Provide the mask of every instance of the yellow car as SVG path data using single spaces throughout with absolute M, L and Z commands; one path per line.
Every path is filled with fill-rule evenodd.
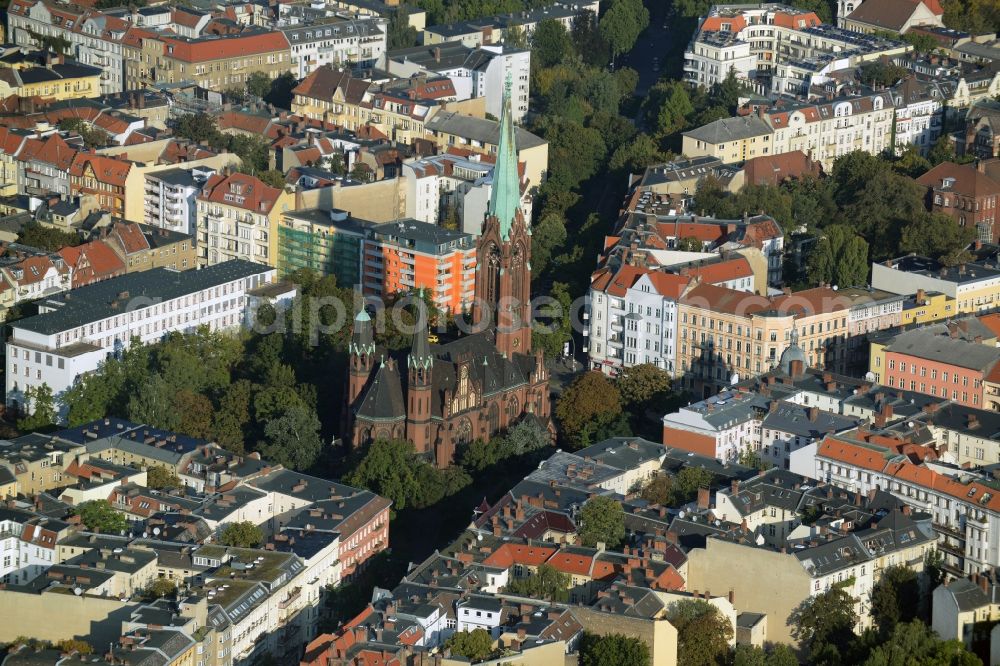
M 429 334 L 428 337 L 428 342 L 434 344 L 435 344 L 439 343 L 439 336 L 435 334 Z

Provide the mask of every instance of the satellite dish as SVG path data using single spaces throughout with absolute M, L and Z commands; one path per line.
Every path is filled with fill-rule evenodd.
M 157 536 L 161 533 L 161 529 L 158 527 L 154 527 L 153 532 L 153 534 Z
M 477 541 L 482 541 L 483 537 L 481 533 L 479 534 L 477 534 Z
M 682 519 L 685 517 L 685 513 L 682 509 L 678 514 L 678 518 Z
M 833 285 L 832 288 L 833 291 L 837 291 L 839 287 L 837 285 Z
M 82 588 L 81 588 L 77 586 L 73 590 L 74 595 L 79 596 L 81 596 L 83 592 Z
M 864 375 L 866 381 L 873 382 L 876 380 L 876 374 L 870 371 Z

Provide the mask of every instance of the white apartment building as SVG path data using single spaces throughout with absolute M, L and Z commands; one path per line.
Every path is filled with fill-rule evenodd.
M 69 5 L 56 7 L 44 4 L 41 0 L 14 0 L 8 10 L 8 36 L 14 44 L 35 46 L 39 45 L 33 35 L 60 37 L 69 41 L 73 47 L 73 56 L 81 63 L 101 68 L 102 94 L 122 93 L 124 72 L 122 39 L 130 24 L 118 17 L 82 10 L 77 6 Z
M 202 167 L 189 169 L 175 168 L 145 174 L 144 219 L 146 224 L 194 236 L 197 224 L 197 198 L 209 177 L 215 173 L 214 169 Z
M 56 542 L 68 528 L 69 524 L 59 521 L 48 521 L 28 512 L 15 509 L 5 508 L 0 511 L 0 578 L 4 583 L 23 584 L 31 581 L 57 562 Z
M 722 82 L 732 72 L 737 79 L 743 82 L 750 82 L 757 69 L 757 56 L 751 52 L 751 44 L 730 32 L 706 32 L 697 32 L 686 52 L 683 68 L 683 80 L 694 86 L 708 88 Z
M 806 94 L 811 85 L 826 82 L 830 71 L 911 51 L 906 43 L 863 34 L 823 24 L 814 12 L 776 3 L 735 5 L 715 5 L 703 19 L 684 54 L 684 79 L 692 85 L 709 87 L 727 76 L 731 70 L 760 94 Z
M 757 414 L 756 394 L 740 391 L 723 391 L 717 395 L 680 409 L 663 417 L 663 443 L 668 446 L 685 450 L 726 462 L 737 462 L 744 451 L 755 451 L 759 446 L 761 435 L 761 420 Z
M 923 83 L 911 76 L 892 92 L 895 109 L 895 150 L 897 155 L 903 153 L 907 146 L 912 145 L 916 146 L 922 155 L 926 155 L 932 145 L 942 134 L 944 104 L 937 86 Z
M 527 111 L 530 88 L 530 51 L 505 46 L 501 44 L 490 45 L 485 44 L 472 49 L 459 41 L 396 50 L 387 53 L 382 64 L 384 69 L 397 76 L 405 78 L 420 74 L 446 76 L 453 82 L 458 100 L 485 98 L 485 111 L 499 119 L 502 110 L 504 86 L 509 72 L 511 80 L 511 107 L 513 120 L 521 123 Z
M 432 224 L 441 224 L 449 208 L 453 209 L 458 222 L 458 227 L 462 232 L 478 236 L 481 232 L 492 190 L 493 163 L 482 161 L 479 155 L 473 155 L 467 158 L 444 154 L 413 160 L 402 164 L 402 170 L 406 191 L 406 216 Z M 532 219 L 532 197 L 526 191 L 521 198 L 521 211 L 527 221 Z
M 244 319 L 248 291 L 275 279 L 276 269 L 239 259 L 195 271 L 181 272 L 160 268 L 99 282 L 49 298 L 39 303 L 39 314 L 13 323 L 6 348 L 6 385 L 7 406 L 29 412 L 33 406 L 25 404 L 26 390 L 44 385 L 51 389 L 62 414 L 61 396 L 80 377 L 96 370 L 104 359 L 127 348 L 133 340 L 146 344 L 157 341 L 168 333 L 191 331 L 202 325 L 216 331 L 239 326 Z
M 643 363 L 651 363 L 674 375 L 676 371 L 677 301 L 689 282 L 687 277 L 663 272 L 639 270 L 627 265 L 617 272 L 607 269 L 600 271 L 592 281 L 588 294 L 588 326 L 586 330 L 590 367 L 597 368 L 608 374 L 617 374 L 622 368 Z
M 862 433 L 855 432 L 836 437 L 828 437 L 818 448 L 815 460 L 815 478 L 862 494 L 877 489 L 889 492 L 920 510 L 930 514 L 939 539 L 938 549 L 945 557 L 946 566 L 954 573 L 975 573 L 1000 566 L 1000 492 L 973 472 L 960 468 L 931 464 L 915 465 L 905 456 L 866 439 Z
M 317 68 L 328 64 L 336 67 L 342 65 L 374 66 L 383 58 L 386 51 L 386 20 L 377 17 L 349 19 L 333 19 L 308 25 L 297 25 L 282 29 L 290 45 L 292 71 L 298 79 L 305 78 Z

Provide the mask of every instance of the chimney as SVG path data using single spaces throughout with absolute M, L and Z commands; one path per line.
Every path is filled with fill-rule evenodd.
M 440 63 L 441 55 L 441 51 L 440 47 L 434 47 L 433 52 L 434 58 L 436 63 Z
M 976 170 L 981 173 L 985 173 L 986 172 L 986 168 L 985 161 L 981 159 L 980 159 L 976 161 Z
M 983 576 L 979 576 L 979 583 L 980 587 L 985 594 L 989 594 L 989 578 L 985 575 L 981 575 Z
M 730 604 L 735 604 L 735 590 L 731 588 L 730 589 L 728 593 L 728 600 Z
M 697 506 L 702 509 L 706 509 L 710 508 L 710 489 L 707 487 L 698 487 Z
M 731 482 L 731 490 L 732 494 L 738 494 L 740 487 L 740 481 L 737 479 L 733 479 Z
M 916 291 L 916 301 L 918 305 L 923 305 L 926 301 L 926 293 L 924 289 L 921 288 Z
M 904 516 L 910 516 L 912 512 L 911 506 L 909 505 L 904 504 L 902 507 L 901 511 Z
M 818 407 L 813 406 L 808 409 L 808 417 L 811 422 L 815 422 L 817 420 L 819 411 Z
M 793 377 L 798 377 L 804 374 L 804 365 L 803 361 L 797 359 L 791 361 L 789 370 L 789 374 Z

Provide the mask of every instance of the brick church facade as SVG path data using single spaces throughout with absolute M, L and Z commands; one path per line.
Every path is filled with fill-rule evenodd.
M 359 447 L 378 439 L 405 439 L 413 443 L 418 452 L 432 455 L 438 467 L 450 464 L 459 446 L 477 439 L 487 440 L 525 418 L 533 418 L 550 428 L 549 376 L 540 350 L 533 353 L 531 341 L 530 270 L 531 230 L 520 209 L 520 184 L 513 126 L 507 98 L 500 123 L 501 132 L 493 178 L 493 188 L 483 230 L 477 242 L 476 299 L 471 315 L 481 332 L 464 336 L 446 344 L 430 345 L 425 321 L 415 332 L 409 353 L 394 356 L 376 348 L 371 319 L 364 309 L 356 315 L 352 336 L 347 394 L 348 430 L 352 445 Z

